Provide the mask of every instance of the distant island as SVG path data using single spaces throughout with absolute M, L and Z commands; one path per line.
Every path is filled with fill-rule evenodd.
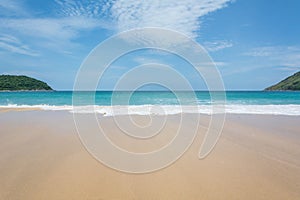
M 293 91 L 300 90 L 300 71 L 294 74 L 295 75 L 290 76 L 282 81 L 272 86 L 265 89 L 267 91 L 284 91 L 288 90 Z
M 42 81 L 29 77 L 25 76 L 7 75 L 0 75 L 0 91 L 49 91 L 53 90 L 48 84 Z

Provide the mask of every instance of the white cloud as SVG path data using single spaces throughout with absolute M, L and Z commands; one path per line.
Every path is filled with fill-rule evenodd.
M 140 65 L 142 65 L 152 63 L 162 63 L 163 61 L 163 59 L 158 59 L 142 56 L 138 57 L 136 57 L 135 56 L 134 61 Z
M 200 27 L 200 23 L 199 18 L 209 13 L 225 7 L 231 0 L 179 0 L 181 1 L 167 0 L 162 1 L 160 0 L 143 1 L 129 0 L 116 0 L 113 4 L 111 8 L 111 17 L 117 22 L 118 30 L 121 31 L 127 30 L 135 28 L 152 27 L 159 27 L 163 28 L 172 29 L 183 33 L 193 38 L 197 38 L 197 32 Z
M 37 53 L 32 50 L 27 46 L 25 45 L 20 41 L 16 38 L 12 36 L 8 35 L 6 35 L 2 34 L 1 36 L 0 34 L 0 49 L 14 53 L 16 53 L 31 56 L 38 56 L 38 53 Z
M 228 41 L 222 40 L 218 40 L 220 41 L 206 42 L 205 41 L 204 46 L 208 51 L 213 52 L 218 51 L 223 49 L 232 47 L 233 45 L 234 44 Z
M 200 27 L 200 22 L 199 18 L 224 7 L 233 0 L 182 0 L 178 1 L 170 0 L 155 0 L 147 1 L 125 0 L 84 1 L 68 0 L 54 0 L 60 7 L 59 16 L 70 17 L 82 17 L 82 16 L 90 18 L 104 18 L 114 24 L 117 31 L 118 32 L 129 30 L 134 28 L 155 27 L 170 29 L 178 31 L 183 33 L 190 37 L 195 38 L 197 37 L 197 32 Z
M 23 6 L 20 1 L 12 0 L 0 0 L 0 16 L 14 16 L 27 15 L 27 13 L 24 8 L 24 4 Z
M 0 18 L 0 33 L 9 34 L 16 37 L 21 38 L 28 44 L 37 50 L 48 50 L 53 51 L 60 53 L 63 53 L 79 47 L 77 43 L 73 41 L 82 35 L 82 31 L 94 30 L 99 27 L 99 21 L 92 19 L 87 20 L 83 17 L 66 17 L 64 18 L 28 18 L 6 19 Z M 3 44 L 1 44 L 2 48 L 10 49 L 10 51 L 26 54 L 25 52 L 21 51 L 22 47 L 15 44 L 14 47 Z M 28 55 L 35 55 L 37 54 L 27 51 Z M 19 46 L 19 50 L 15 49 Z M 40 51 L 39 54 L 43 53 Z
M 282 47 L 266 46 L 262 46 L 264 47 L 259 47 L 251 49 L 249 52 L 244 53 L 244 55 L 256 57 L 266 57 L 271 56 L 275 54 L 279 54 L 278 53 L 279 48 L 283 48 Z
M 182 32 L 191 37 L 195 38 L 200 27 L 200 23 L 199 18 L 224 7 L 233 0 L 179 0 L 181 1 L 167 0 L 162 1 L 160 0 L 143 1 L 129 0 L 116 0 L 94 1 L 88 1 L 84 2 L 72 0 L 56 0 L 56 3 L 61 6 L 60 14 L 64 16 L 83 16 L 95 18 L 100 17 L 106 17 L 112 19 L 116 24 L 118 31 L 123 31 L 135 28 L 153 27 L 157 27 L 171 29 Z
M 221 67 L 226 66 L 229 64 L 225 62 L 215 61 L 214 60 L 214 64 L 218 67 Z
M 69 40 L 77 36 L 80 30 L 97 28 L 98 24 L 96 20 L 87 20 L 81 17 L 71 18 L 28 18 L 22 19 L 24 18 L 18 19 L 0 19 L 0 27 L 7 29 L 10 29 L 17 32 L 28 35 L 40 38 L 54 39 L 62 39 Z
M 83 17 L 83 16 L 91 18 L 96 18 L 103 17 L 109 13 L 107 12 L 112 5 L 114 1 L 112 0 L 104 0 L 100 1 L 94 0 L 87 1 L 69 0 L 55 0 L 55 1 L 60 7 L 60 9 L 58 13 L 62 16 L 66 17 Z
M 256 59 L 260 59 L 261 58 L 268 62 L 272 65 L 275 66 L 282 66 L 292 68 L 299 68 L 300 66 L 300 47 L 298 46 L 264 46 L 260 47 L 254 48 L 248 52 L 244 53 L 244 55 L 254 57 L 256 57 Z
M 176 30 L 181 32 L 193 38 L 197 38 L 197 32 L 200 27 L 200 22 L 199 18 L 209 13 L 225 7 L 231 0 L 180 0 L 182 1 L 166 0 L 139 1 L 133 0 L 105 0 L 101 1 L 95 0 L 87 1 L 65 0 L 55 0 L 56 4 L 56 9 L 49 12 L 55 15 L 40 17 L 34 16 L 34 12 L 25 6 L 21 1 L 13 0 L 9 1 L 5 0 L 0 0 L 0 33 L 12 34 L 16 37 L 26 37 L 30 36 L 32 44 L 47 48 L 47 46 L 41 46 L 44 44 L 61 44 L 62 51 L 68 50 L 66 44 L 74 44 L 74 39 L 79 38 L 83 30 L 93 30 L 98 28 L 102 28 L 111 30 L 122 31 L 134 28 L 151 27 L 158 27 Z M 1 47 L 15 51 L 19 51 L 6 43 Z
M 196 68 L 203 69 L 203 68 L 212 67 L 221 67 L 226 66 L 229 64 L 225 62 L 216 61 L 212 61 L 210 62 L 204 62 L 196 63 Z
M 5 0 L 0 0 L 0 34 L 5 34 L 20 38 L 26 38 L 30 37 L 31 44 L 37 48 L 40 47 L 57 51 L 65 51 L 73 47 L 75 43 L 73 40 L 81 36 L 82 31 L 91 30 L 99 28 L 109 28 L 108 24 L 99 19 L 89 17 L 87 11 L 83 11 L 77 15 L 67 14 L 63 7 L 59 8 L 58 12 L 65 13 L 61 15 L 53 15 L 46 17 L 36 17 L 33 15 L 35 12 L 26 8 L 22 1 L 13 0 L 9 1 Z M 25 54 L 25 49 L 17 44 L 11 45 L 11 44 L 1 42 L 1 48 L 7 50 Z M 57 13 L 57 9 L 50 12 Z M 35 55 L 31 51 L 30 55 Z M 67 5 L 66 9 L 71 7 Z M 85 9 L 91 9 L 91 7 Z

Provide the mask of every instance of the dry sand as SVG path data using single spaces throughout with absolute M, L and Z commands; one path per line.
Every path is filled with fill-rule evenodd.
M 300 199 L 300 117 L 256 115 L 228 115 L 222 135 L 215 148 L 209 156 L 202 160 L 197 157 L 209 117 L 204 115 L 201 119 L 201 124 L 196 139 L 189 150 L 174 164 L 166 168 L 153 173 L 143 174 L 127 174 L 110 169 L 97 161 L 83 147 L 77 135 L 73 120 L 72 114 L 64 111 L 32 111 L 10 112 L 0 112 L 0 199 L 28 199 L 33 200 L 52 199 L 89 199 L 93 200 L 108 199 L 252 199 Z M 115 126 L 111 117 L 100 118 L 101 122 L 113 141 L 126 148 L 150 150 L 158 147 L 171 138 L 174 128 L 178 123 L 179 116 L 170 116 L 166 125 L 163 130 L 165 136 L 158 136 L 154 145 L 144 141 L 140 144 L 134 145 L 126 141 L 126 137 Z M 134 119 L 143 123 L 147 123 L 147 117 L 135 116 Z

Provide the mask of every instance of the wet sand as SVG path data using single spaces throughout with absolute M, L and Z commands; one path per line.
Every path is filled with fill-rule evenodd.
M 216 146 L 209 156 L 202 160 L 198 160 L 198 154 L 210 116 L 201 116 L 201 123 L 195 140 L 187 152 L 176 162 L 170 166 L 156 172 L 144 174 L 129 174 L 110 169 L 93 158 L 81 144 L 74 125 L 72 114 L 65 111 L 29 111 L 15 112 L 11 110 L 4 112 L 0 112 L 0 199 L 34 199 L 89 199 L 93 200 L 106 199 L 249 199 L 300 199 L 300 117 L 257 115 L 227 115 L 223 132 Z M 135 150 L 152 150 L 161 146 L 172 137 L 174 130 L 178 124 L 179 115 L 168 116 L 168 122 L 162 131 L 164 136 L 157 136 L 155 144 L 144 141 L 140 144 L 133 145 L 114 124 L 113 117 L 99 117 L 104 129 L 115 143 L 128 149 Z M 147 123 L 149 119 L 145 116 L 134 116 L 135 121 L 139 123 Z M 154 116 L 159 119 L 163 116 Z

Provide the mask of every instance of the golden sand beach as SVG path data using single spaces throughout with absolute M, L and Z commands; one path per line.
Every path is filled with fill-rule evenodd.
M 24 110 L 20 112 L 10 110 L 6 112 L 0 112 L 0 199 L 21 200 L 62 199 L 88 199 L 92 200 L 111 199 L 242 199 L 298 200 L 300 195 L 300 117 L 261 115 L 227 115 L 223 132 L 216 146 L 209 156 L 202 160 L 198 159 L 199 148 L 202 142 L 209 116 L 205 115 L 201 116 L 201 124 L 194 142 L 191 147 L 177 162 L 166 168 L 152 173 L 142 174 L 132 174 L 120 172 L 107 167 L 92 157 L 81 144 L 74 125 L 72 114 L 65 111 L 32 111 Z M 157 136 L 155 144 L 148 144 L 145 140 L 140 146 L 127 142 L 126 138 L 115 125 L 112 117 L 104 117 L 100 119 L 103 127 L 112 140 L 125 148 L 134 148 L 138 149 L 142 146 L 149 150 L 161 145 L 172 136 L 173 129 L 176 125 L 179 115 L 168 116 L 168 123 L 161 132 L 166 136 Z M 132 116 L 138 121 L 146 121 L 148 117 L 142 116 Z

